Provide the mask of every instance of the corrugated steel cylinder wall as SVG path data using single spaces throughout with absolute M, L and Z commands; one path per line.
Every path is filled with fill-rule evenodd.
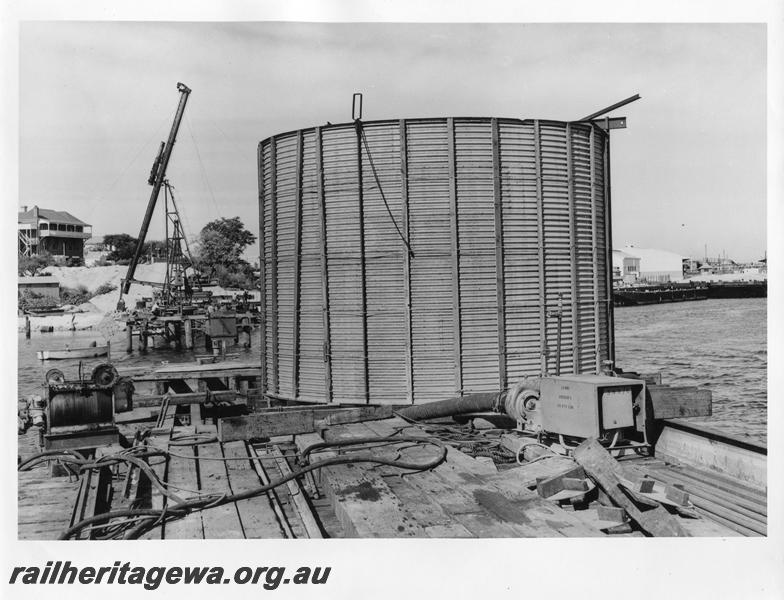
M 302 401 L 398 404 L 437 401 L 463 393 L 497 391 L 529 374 L 598 372 L 612 353 L 608 233 L 609 229 L 608 135 L 592 123 L 484 118 L 440 118 L 353 123 L 300 130 L 268 138 L 259 144 L 260 237 L 262 282 L 262 383 L 265 394 Z

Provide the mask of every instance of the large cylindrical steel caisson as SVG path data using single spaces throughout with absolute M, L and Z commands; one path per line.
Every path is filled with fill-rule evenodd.
M 497 391 L 527 375 L 598 372 L 612 355 L 608 163 L 609 135 L 593 123 L 485 118 L 437 118 L 361 122 L 304 129 L 270 137 L 259 144 L 260 236 L 262 280 L 262 383 L 265 394 L 301 401 L 398 404 L 431 402 L 464 393 Z

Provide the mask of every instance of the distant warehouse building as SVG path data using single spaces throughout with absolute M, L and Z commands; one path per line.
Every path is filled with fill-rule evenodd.
M 679 281 L 683 279 L 683 261 L 685 257 L 676 253 L 664 250 L 644 248 L 640 248 L 633 246 L 626 246 L 621 250 L 625 253 L 632 256 L 639 257 L 639 280 L 654 283 L 666 283 L 672 281 Z
M 640 274 L 640 257 L 618 250 L 613 250 L 612 256 L 613 258 L 613 279 L 615 284 L 630 284 L 638 281 Z
M 29 210 L 23 205 L 18 215 L 18 251 L 21 256 L 34 256 L 47 252 L 55 256 L 61 256 L 67 258 L 84 258 L 84 242 L 91 237 L 91 226 L 67 212 L 44 209 L 34 206 Z

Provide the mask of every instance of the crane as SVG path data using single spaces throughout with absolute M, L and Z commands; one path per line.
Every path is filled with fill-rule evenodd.
M 146 211 L 142 223 L 135 252 L 129 264 L 127 273 L 120 287 L 120 298 L 117 309 L 121 311 L 124 307 L 122 296 L 128 293 L 131 283 L 135 281 L 134 277 L 136 268 L 140 259 L 148 230 L 161 188 L 167 184 L 166 172 L 191 89 L 183 83 L 178 82 L 177 86 L 180 96 L 178 107 L 167 141 L 161 143 L 158 154 L 153 164 L 148 183 L 153 187 Z

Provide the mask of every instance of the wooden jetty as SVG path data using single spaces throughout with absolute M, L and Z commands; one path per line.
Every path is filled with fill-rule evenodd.
M 229 340 L 250 346 L 252 326 L 258 317 L 252 313 L 212 313 L 200 312 L 192 314 L 172 314 L 154 315 L 147 310 L 140 313 L 127 315 L 123 320 L 126 326 L 126 351 L 130 353 L 134 347 L 134 338 L 138 341 L 139 349 L 146 350 L 159 344 L 173 345 L 177 349 L 192 349 L 196 347 L 197 335 L 202 340 L 206 351 L 211 352 L 216 349 L 224 352 Z
M 260 397 L 259 368 L 253 363 L 231 360 L 219 362 L 199 364 L 193 363 L 181 363 L 171 364 L 157 369 L 151 373 L 133 378 L 136 383 L 152 383 L 155 387 L 158 403 L 155 398 L 142 398 L 138 406 L 151 401 L 156 405 L 160 403 L 160 397 L 165 394 L 190 394 L 198 391 L 203 396 L 205 392 L 210 392 L 213 398 L 222 392 L 239 392 L 252 409 L 255 405 L 254 400 Z

